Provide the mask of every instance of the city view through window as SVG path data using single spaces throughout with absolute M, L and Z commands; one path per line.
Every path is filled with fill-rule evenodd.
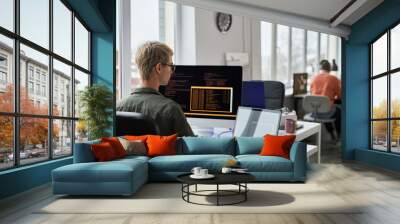
M 85 123 L 78 121 L 80 112 L 79 103 L 79 92 L 89 85 L 90 71 L 89 39 L 90 33 L 70 9 L 61 0 L 52 0 L 51 8 L 48 0 L 20 0 L 19 12 L 21 21 L 19 29 L 15 29 L 14 20 L 14 9 L 15 5 L 13 0 L 1 0 L 0 5 L 0 126 L 0 170 L 38 162 L 72 155 L 73 142 L 87 139 Z M 51 50 L 49 36 L 51 31 L 53 46 Z M 53 18 L 49 18 L 49 14 L 49 10 L 53 10 Z M 75 26 L 75 37 L 72 31 Z M 17 34 L 15 30 L 21 30 Z M 74 17 L 74 24 L 71 23 Z M 18 53 L 14 49 L 19 49 Z M 44 13 L 37 14 L 39 11 Z
M 370 48 L 371 54 L 371 113 L 371 144 L 373 149 L 378 150 L 396 153 L 400 153 L 400 91 L 397 89 L 400 84 L 400 25 L 398 25 L 391 29 L 390 29 L 371 44 Z

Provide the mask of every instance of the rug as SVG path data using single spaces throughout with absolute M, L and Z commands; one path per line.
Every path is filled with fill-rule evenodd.
M 55 197 L 55 200 L 41 207 L 36 213 L 40 213 L 96 214 L 157 213 L 360 213 L 360 209 L 359 205 L 347 202 L 333 193 L 316 184 L 308 184 L 256 183 L 248 185 L 249 189 L 247 201 L 236 205 L 216 206 L 208 206 L 192 204 L 183 201 L 181 197 L 181 185 L 177 183 L 150 183 L 143 186 L 135 195 L 128 197 L 98 197 L 94 196 L 90 197 L 64 196 Z M 199 197 L 201 196 L 191 196 L 191 200 L 195 202 L 212 204 L 216 202 L 215 196 Z M 215 189 L 215 185 L 201 185 L 197 190 L 210 190 Z M 241 198 L 230 197 L 224 197 L 222 203 L 228 203 Z M 233 186 L 228 187 L 224 186 L 225 191 L 235 187 Z

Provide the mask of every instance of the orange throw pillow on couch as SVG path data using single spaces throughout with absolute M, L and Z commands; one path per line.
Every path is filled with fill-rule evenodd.
M 133 141 L 139 140 L 145 142 L 147 139 L 148 135 L 132 136 L 134 135 L 125 135 L 127 136 L 123 136 L 126 140 Z
M 97 161 L 101 162 L 106 161 L 115 160 L 113 159 L 119 158 L 116 155 L 114 150 L 111 144 L 107 142 L 103 142 L 98 144 L 93 144 L 91 145 L 91 149 Z
M 148 135 L 148 136 L 146 141 L 148 149 L 148 156 L 152 157 L 164 155 L 176 155 L 176 145 L 177 135 L 175 134 L 173 135 L 168 136 Z
M 287 159 L 290 159 L 290 150 L 292 145 L 295 140 L 296 136 L 294 135 L 278 136 L 268 135 L 268 134 L 264 136 L 264 140 L 263 147 L 260 153 L 260 155 L 265 156 L 278 156 L 283 157 Z
M 126 152 L 122 145 L 117 137 L 103 137 L 101 140 L 101 142 L 107 142 L 111 145 L 114 150 L 117 157 L 118 158 L 124 157 L 126 156 Z

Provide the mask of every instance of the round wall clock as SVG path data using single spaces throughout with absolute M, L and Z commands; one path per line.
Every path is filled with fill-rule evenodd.
M 216 24 L 218 29 L 221 33 L 225 33 L 228 32 L 231 27 L 232 23 L 232 16 L 233 15 L 229 14 L 218 12 L 217 15 L 216 20 Z

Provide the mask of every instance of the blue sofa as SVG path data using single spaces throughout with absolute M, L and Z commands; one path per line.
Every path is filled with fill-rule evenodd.
M 133 194 L 148 181 L 158 182 L 163 181 L 175 181 L 178 175 L 189 172 L 194 167 L 199 166 L 208 169 L 212 172 L 217 172 L 231 159 L 236 159 L 242 168 L 247 168 L 249 172 L 255 176 L 256 181 L 267 182 L 283 181 L 288 182 L 304 182 L 306 178 L 306 145 L 301 142 L 295 142 L 292 146 L 290 153 L 290 159 L 272 156 L 258 156 L 263 144 L 263 139 L 246 137 L 230 138 L 183 137 L 178 139 L 176 145 L 177 155 L 152 157 L 140 156 L 128 156 L 121 159 L 105 162 L 96 162 L 89 145 L 100 142 L 94 141 L 75 144 L 74 163 L 52 170 L 53 194 L 84 195 L 129 195 Z

